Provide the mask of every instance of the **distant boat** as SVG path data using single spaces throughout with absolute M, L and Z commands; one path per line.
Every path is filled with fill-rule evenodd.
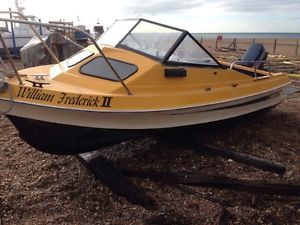
M 89 29 L 88 30 L 86 26 L 81 24 L 78 16 L 77 19 L 78 25 L 74 26 L 77 28 L 88 33 L 95 39 L 97 39 L 104 31 L 104 29 L 102 25 L 100 25 L 99 19 L 97 23 L 97 24 L 93 26 L 93 28 L 92 33 Z M 88 37 L 83 33 L 79 31 L 75 31 L 74 34 L 74 39 L 75 39 L 77 43 L 81 44 L 89 42 L 88 41 Z
M 74 33 L 74 37 L 76 41 L 80 43 L 85 42 L 89 41 L 88 40 L 88 37 L 86 35 L 79 31 L 75 31 Z M 84 25 L 79 25 L 75 26 L 75 27 L 83 31 L 85 31 L 89 33 L 91 32 L 86 28 L 86 26 Z
M 26 45 L 32 38 L 34 36 L 35 36 L 33 32 L 28 25 L 22 24 L 14 24 L 13 28 L 10 31 L 8 27 L 7 27 L 6 31 L 1 32 L 1 34 L 3 38 L 5 43 L 9 50 L 11 54 L 19 54 L 20 49 Z M 36 26 L 35 28 L 37 32 L 42 36 L 40 37 L 46 37 L 50 34 L 49 30 L 43 27 L 40 27 Z M 34 16 L 25 16 L 27 17 L 29 21 L 33 21 L 38 22 L 38 19 Z M 2 44 L 0 42 L 0 54 L 2 55 L 4 52 Z
M 23 24 L 15 24 L 11 23 L 11 24 L 6 23 L 6 27 L 2 27 L 2 29 L 0 29 L 1 34 L 8 49 L 9 49 L 10 53 L 14 55 L 19 54 L 21 48 L 25 46 L 31 39 L 34 35 L 35 36 L 29 25 Z M 35 26 L 35 28 L 38 34 L 42 37 L 47 37 L 50 33 L 50 32 L 47 28 L 40 26 Z M 20 4 L 18 0 L 15 1 L 16 7 L 18 12 L 24 15 L 24 7 L 20 6 Z M 31 15 L 25 17 L 30 21 L 39 22 L 39 19 L 37 17 Z M 0 42 L 0 54 L 2 55 L 4 54 L 4 50 L 2 45 Z M 19 16 L 14 17 L 17 19 L 24 19 Z

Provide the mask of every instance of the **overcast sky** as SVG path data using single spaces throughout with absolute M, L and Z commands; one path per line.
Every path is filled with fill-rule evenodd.
M 287 32 L 300 33 L 300 0 L 128 0 L 124 1 L 120 0 L 86 0 L 82 1 L 60 0 L 24 0 L 25 13 L 35 15 L 40 18 L 45 22 L 52 20 L 59 20 L 74 21 L 75 25 L 77 24 L 77 17 L 79 17 L 81 23 L 91 26 L 99 21 L 106 27 L 110 25 L 114 20 L 124 18 L 133 18 L 142 17 L 186 29 L 192 32 Z M 14 0 L 1 0 L 0 10 L 6 10 L 10 7 L 15 10 Z

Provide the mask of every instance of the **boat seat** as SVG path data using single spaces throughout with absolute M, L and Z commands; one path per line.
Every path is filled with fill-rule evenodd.
M 268 53 L 263 45 L 264 44 L 257 43 L 253 43 L 247 50 L 246 52 L 242 58 L 240 65 L 246 66 L 249 67 L 255 67 L 259 69 L 263 69 L 264 65 L 264 63 L 262 62 L 257 62 L 260 61 L 264 61 L 267 59 Z

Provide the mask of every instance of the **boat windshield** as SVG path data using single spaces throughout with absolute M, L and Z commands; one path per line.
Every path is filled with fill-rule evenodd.
M 126 49 L 151 57 L 167 64 L 178 65 L 185 65 L 187 64 L 213 66 L 218 66 L 220 65 L 187 31 L 142 19 L 137 20 L 121 20 L 117 21 L 97 40 L 98 44 L 103 44 Z

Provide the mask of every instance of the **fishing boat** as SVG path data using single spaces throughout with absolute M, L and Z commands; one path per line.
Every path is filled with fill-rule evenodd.
M 186 134 L 194 128 L 247 115 L 274 107 L 282 100 L 282 89 L 290 83 L 288 77 L 283 74 L 276 74 L 258 69 L 254 62 L 254 67 L 248 67 L 240 62 L 228 63 L 219 61 L 204 48 L 188 31 L 143 19 L 131 19 L 129 20 L 117 20 L 96 42 L 67 59 L 54 65 L 39 66 L 18 71 L 18 76 L 3 78 L 0 96 L 0 107 L 18 130 L 20 135 L 25 141 L 38 150 L 53 154 L 74 154 L 91 151 L 136 137 L 166 133 L 176 130 Z

